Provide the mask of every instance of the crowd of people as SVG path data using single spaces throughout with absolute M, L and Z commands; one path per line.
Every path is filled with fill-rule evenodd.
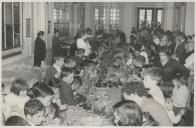
M 16 79 L 11 86 L 10 93 L 3 93 L 3 103 L 2 114 L 4 125 L 9 126 L 46 126 L 51 124 L 60 125 L 66 125 L 66 111 L 71 106 L 80 106 L 87 110 L 90 106 L 88 100 L 89 90 L 93 88 L 103 88 L 107 86 L 112 88 L 113 84 L 104 84 L 109 68 L 117 70 L 123 69 L 125 76 L 123 79 L 118 79 L 116 86 L 121 90 L 122 99 L 113 106 L 110 117 L 114 125 L 121 126 L 173 126 L 183 124 L 182 116 L 186 113 L 187 109 L 193 109 L 194 71 L 194 35 L 186 35 L 182 32 L 178 31 L 173 32 L 169 31 L 164 31 L 160 28 L 138 30 L 132 29 L 130 37 L 130 43 L 126 42 L 125 34 L 121 31 L 115 28 L 109 33 L 101 33 L 93 35 L 91 29 L 87 28 L 78 32 L 75 37 L 70 49 L 70 54 L 66 58 L 63 51 L 58 29 L 55 31 L 55 35 L 53 39 L 52 54 L 53 64 L 47 69 L 44 82 L 36 83 L 33 87 L 29 87 L 25 80 L 20 79 Z M 40 66 L 46 55 L 45 45 L 42 39 L 44 32 L 39 32 L 36 41 L 35 56 L 35 61 L 34 66 Z M 2 84 L 2 91 L 7 86 Z M 42 55 L 40 57 L 40 51 Z

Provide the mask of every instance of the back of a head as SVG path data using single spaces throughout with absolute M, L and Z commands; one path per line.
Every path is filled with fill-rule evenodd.
M 44 109 L 46 109 L 42 103 L 40 103 L 42 102 L 36 99 L 32 99 L 32 100 L 27 101 L 24 106 L 24 113 L 26 117 L 28 115 L 33 116 L 38 113 L 43 111 L 45 113 L 46 110 Z
M 87 34 L 91 35 L 92 33 L 92 29 L 91 28 L 87 28 L 86 31 Z
M 80 38 L 86 34 L 86 30 L 79 30 L 79 31 L 75 37 L 76 41 L 79 37 Z
M 49 86 L 52 87 L 60 87 L 60 80 L 58 78 L 54 77 L 50 79 L 48 83 Z
M 69 64 L 73 62 L 74 63 L 76 63 L 76 58 L 74 57 L 68 57 L 70 58 L 66 58 L 64 61 L 65 64 Z
M 161 46 L 160 49 L 159 53 L 165 53 L 168 57 L 171 56 L 171 52 L 168 46 Z
M 145 64 L 145 57 L 141 55 L 137 56 L 136 56 L 133 58 L 135 63 L 135 66 L 139 67 L 143 67 Z
M 182 32 L 181 31 L 177 31 L 176 34 L 177 37 L 181 37 L 185 39 L 187 39 L 187 36 Z
M 134 45 L 134 48 L 136 51 L 140 51 L 142 46 L 140 45 L 142 44 L 137 43 Z
M 74 80 L 73 83 L 75 83 L 81 86 L 82 84 L 82 78 L 79 76 L 74 76 Z
M 56 63 L 56 62 L 62 60 L 60 59 L 64 59 L 64 56 L 54 56 L 53 58 L 53 62 Z
M 150 76 L 151 78 L 151 79 L 155 80 L 160 81 L 162 77 L 161 76 L 161 69 L 157 67 L 151 67 L 147 68 L 143 71 L 143 75 L 146 76 Z
M 28 124 L 26 120 L 21 117 L 17 116 L 12 116 L 8 118 L 5 123 L 5 126 L 28 126 Z
M 186 85 L 188 82 L 188 76 L 183 74 L 181 74 L 177 76 L 177 79 L 181 84 Z
M 119 122 L 118 120 L 117 125 L 122 126 L 141 126 L 142 124 L 142 112 L 140 108 L 137 103 L 136 103 L 132 101 L 128 101 L 124 100 L 126 101 L 121 101 L 114 105 L 114 109 L 120 117 Z
M 44 83 L 39 83 L 41 84 L 36 85 L 31 89 L 27 92 L 27 95 L 31 97 L 32 98 L 43 97 L 50 96 L 54 94 L 53 90 Z
M 63 67 L 62 69 L 61 76 L 62 78 L 65 77 L 69 76 L 70 74 L 74 73 L 74 70 L 70 69 L 72 68 Z
M 121 93 L 125 93 L 129 95 L 134 94 L 136 94 L 141 97 L 146 96 L 147 96 L 147 91 L 143 85 L 143 83 L 141 82 L 137 82 L 133 81 L 131 82 L 130 82 L 124 85 L 124 86 L 121 91 L 123 92 Z
M 10 91 L 16 95 L 19 95 L 21 91 L 23 91 L 27 90 L 28 86 L 28 85 L 25 80 L 19 79 L 15 79 L 17 80 L 13 80 L 15 81 L 13 82 L 11 87 L 10 90 Z
M 147 94 L 147 91 L 142 82 L 132 81 L 130 82 L 126 84 L 125 83 L 121 91 L 123 93 L 121 94 L 125 93 L 129 94 L 127 95 L 136 94 L 141 97 L 146 96 L 147 96 L 148 92 Z

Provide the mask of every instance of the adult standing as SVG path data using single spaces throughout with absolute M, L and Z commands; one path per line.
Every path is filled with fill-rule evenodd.
M 177 31 L 175 39 L 176 42 L 174 50 L 174 54 L 173 54 L 172 58 L 177 60 L 179 63 L 184 64 L 185 58 L 184 57 L 185 51 L 186 53 L 185 44 L 187 43 L 186 36 L 185 34 L 179 31 Z
M 34 66 L 40 67 L 41 66 L 41 62 L 45 60 L 46 56 L 46 45 L 44 39 L 44 32 L 43 31 L 39 31 L 37 35 L 37 37 L 35 41 L 34 57 Z
M 86 42 L 87 34 L 85 30 L 82 30 L 84 31 L 80 31 L 78 34 L 78 38 L 79 37 L 77 40 L 76 45 L 77 43 L 77 48 L 80 49 L 80 48 L 85 50 L 84 56 L 86 56 L 90 55 L 91 51 L 91 47 L 88 42 L 87 40 Z
M 177 72 L 181 73 L 185 75 L 189 75 L 189 70 L 181 64 L 175 60 L 171 59 L 170 56 L 171 55 L 170 52 L 169 48 L 165 46 L 166 47 L 161 47 L 159 53 L 160 61 L 159 61 L 154 65 L 161 68 L 161 75 L 162 77 L 161 88 L 164 94 L 166 94 L 171 95 L 173 88 L 172 80 L 175 76 Z
M 61 43 L 59 35 L 59 31 L 57 29 L 54 34 L 54 36 L 52 40 L 52 57 L 60 56 L 61 54 L 61 44 L 59 43 Z

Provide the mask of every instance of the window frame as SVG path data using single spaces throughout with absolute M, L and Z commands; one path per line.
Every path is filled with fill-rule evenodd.
M 139 29 L 139 22 L 140 18 L 139 20 L 140 16 L 140 12 L 139 14 L 140 10 L 145 10 L 145 18 L 143 19 L 147 19 L 147 10 L 152 10 L 152 22 L 158 23 L 157 22 L 157 18 L 158 10 L 162 10 L 161 25 L 163 25 L 163 18 L 164 8 L 156 8 L 142 7 L 138 7 L 137 10 L 137 16 L 136 20 L 137 18 L 136 24 L 137 22 L 137 29 Z
M 5 12 L 6 14 L 5 9 L 5 3 L 7 2 L 2 2 L 2 13 L 4 13 L 2 17 L 2 29 L 4 29 L 4 41 L 2 37 L 2 59 L 4 59 L 17 55 L 22 54 L 23 41 L 22 36 L 23 38 L 23 19 L 22 21 L 23 14 L 22 9 L 23 11 L 23 6 L 21 2 L 17 2 L 19 3 L 19 24 L 18 22 L 19 26 L 19 35 L 20 39 L 19 44 L 21 44 L 17 47 L 13 47 L 8 49 L 6 49 L 6 26 L 9 25 L 5 23 Z M 12 5 L 11 4 L 12 8 L 12 22 L 11 20 L 12 24 L 11 24 L 13 31 L 12 29 L 13 33 L 12 32 L 13 39 L 12 44 L 14 45 L 15 38 L 14 37 L 14 28 L 15 30 L 14 26 L 15 28 L 14 19 L 14 3 L 17 3 L 15 2 L 10 2 Z M 3 49 L 3 42 L 5 45 L 5 49 Z
M 92 9 L 93 9 L 92 14 L 93 12 L 92 17 L 93 24 L 92 25 L 94 26 L 92 26 L 94 33 L 96 30 L 96 25 L 95 27 L 96 23 L 95 14 L 95 9 L 106 9 L 106 13 L 105 16 L 106 18 L 105 23 L 106 27 L 105 32 L 109 32 L 110 27 L 111 23 L 110 24 L 111 20 L 111 9 L 119 9 L 120 13 L 119 11 L 119 21 L 118 28 L 121 29 L 122 29 L 123 23 L 123 8 L 120 6 L 107 6 L 102 5 L 98 6 L 94 6 Z M 99 18 L 99 15 L 98 16 Z
M 66 3 L 62 2 L 64 5 L 63 4 L 63 8 L 62 8 L 57 5 L 59 7 L 54 7 L 53 10 L 52 14 L 53 13 L 54 24 L 54 28 L 55 30 L 55 25 L 62 26 L 66 26 L 66 29 L 68 29 L 68 31 L 60 30 L 59 31 L 63 36 L 67 37 L 71 36 L 70 30 L 71 32 L 71 27 L 72 21 L 71 23 L 72 19 L 72 14 L 73 12 L 72 5 L 71 3 L 67 3 L 66 1 Z M 61 22 L 56 22 L 54 18 L 55 14 L 55 11 L 54 10 L 62 11 L 62 15 L 60 17 L 62 18 L 59 18 L 61 20 L 59 21 Z M 66 12 L 69 12 L 69 18 L 67 21 L 67 18 L 65 16 Z M 71 9 L 66 9 L 65 6 L 70 8 Z M 60 4 L 61 2 L 59 2 L 55 4 Z M 58 21 L 58 15 L 57 17 L 56 15 L 57 21 Z

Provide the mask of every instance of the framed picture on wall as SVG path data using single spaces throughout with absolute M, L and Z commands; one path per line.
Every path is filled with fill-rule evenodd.
M 31 19 L 26 19 L 26 37 L 31 37 Z

